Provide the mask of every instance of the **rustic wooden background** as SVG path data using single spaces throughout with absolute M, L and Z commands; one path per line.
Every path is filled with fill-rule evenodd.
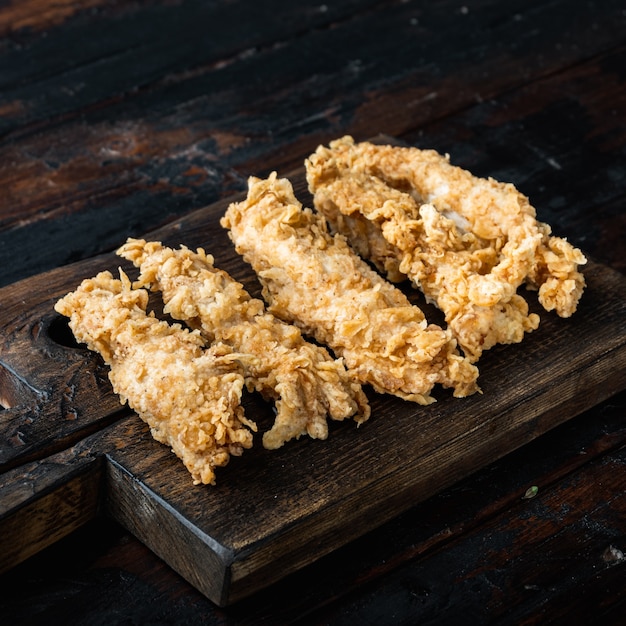
M 146 232 L 244 188 L 247 176 L 293 170 L 317 144 L 349 132 L 359 140 L 385 132 L 414 145 L 438 149 L 478 174 L 511 181 L 530 196 L 541 218 L 601 263 L 626 273 L 626 5 L 616 1 L 342 1 L 331 3 L 174 0 L 8 0 L 0 8 L 0 286 L 116 248 L 130 232 Z M 622 393 L 256 597 L 225 610 L 215 608 L 131 536 L 102 518 L 1 577 L 0 610 L 7 623 L 87 624 L 146 623 L 450 623 L 621 623 L 626 609 L 626 395 Z M 531 484 L 540 487 L 536 498 L 520 497 Z

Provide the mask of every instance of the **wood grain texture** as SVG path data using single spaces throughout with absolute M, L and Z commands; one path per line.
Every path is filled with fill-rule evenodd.
M 1 309 L 2 316 L 0 335 L 0 376 L 2 405 L 0 425 L 0 472 L 27 461 L 49 455 L 53 450 L 62 450 L 72 443 L 116 419 L 122 408 L 108 381 L 108 370 L 99 358 L 78 348 L 67 325 L 53 310 L 54 302 L 68 291 L 67 272 L 53 272 L 38 280 L 15 285 L 3 292 Z M 97 261 L 86 264 L 90 271 L 98 266 Z
M 451 1 L 420 6 L 410 3 L 343 2 L 321 11 L 318 4 L 298 3 L 275 19 L 271 7 L 237 23 L 236 33 L 215 28 L 214 23 L 231 24 L 246 3 L 101 3 L 97 12 L 79 11 L 50 31 L 28 31 L 19 45 L 5 40 L 6 50 L 0 56 L 0 106 L 7 110 L 1 119 L 6 135 L 0 142 L 0 176 L 9 233 L 0 225 L 0 263 L 6 263 L 3 284 L 114 248 L 121 237 L 139 227 L 144 232 L 243 188 L 248 174 L 266 174 L 269 168 L 287 171 L 300 165 L 302 156 L 347 130 L 362 139 L 380 131 L 400 136 L 531 82 L 581 64 L 591 56 L 611 53 L 621 40 L 625 20 L 620 2 L 609 0 L 600 13 L 583 3 L 552 2 L 539 9 L 522 2 L 504 3 L 482 0 L 466 15 Z M 582 86 L 575 83 L 566 86 L 575 102 Z M 610 99 L 617 107 L 616 124 L 623 115 L 623 101 Z M 67 40 L 73 41 L 76 56 L 67 56 Z M 427 147 L 436 147 L 437 137 L 431 137 Z M 46 238 L 46 247 L 31 245 Z M 602 74 L 615 73 L 617 63 Z M 541 18 L 542 29 L 532 26 Z
M 356 623 L 496 623 L 504 625 L 598 623 L 621 626 L 626 608 L 624 581 L 626 529 L 622 500 L 626 435 L 626 397 L 623 391 L 572 418 L 583 406 L 557 406 L 553 413 L 524 423 L 522 402 L 501 423 L 517 429 L 513 444 L 533 440 L 496 461 L 483 449 L 486 466 L 423 501 L 401 502 L 405 512 L 229 607 L 220 609 L 110 516 L 121 518 L 138 533 L 150 514 L 175 536 L 197 541 L 199 535 L 176 515 L 168 502 L 186 502 L 187 474 L 171 453 L 151 440 L 143 423 L 116 402 L 99 377 L 74 389 L 53 385 L 56 404 L 46 405 L 47 374 L 56 370 L 18 358 L 21 348 L 52 354 L 61 367 L 65 352 L 79 357 L 68 370 L 78 375 L 89 356 L 73 344 L 60 318 L 11 317 L 31 295 L 23 279 L 79 260 L 86 273 L 116 260 L 109 254 L 124 238 L 156 229 L 175 246 L 183 231 L 191 246 L 207 243 L 187 214 L 244 189 L 246 176 L 291 172 L 318 144 L 348 133 L 361 140 L 383 131 L 419 147 L 439 149 L 476 173 L 514 182 L 534 203 L 541 217 L 602 265 L 626 274 L 625 156 L 624 152 L 626 16 L 621 2 L 448 0 L 442 2 L 345 0 L 331 3 L 231 0 L 5 0 L 0 13 L 0 286 L 25 287 L 19 300 L 0 290 L 0 326 L 11 333 L 1 341 L 7 365 L 0 368 L 1 433 L 0 520 L 0 560 L 5 568 L 40 550 L 0 576 L 0 614 L 7 623 L 38 625 L 183 623 L 211 625 Z M 387 459 L 358 449 L 354 464 L 331 463 L 334 474 L 315 473 L 316 480 L 331 481 L 369 461 L 364 477 L 348 477 L 352 488 L 378 476 L 389 486 Z M 558 383 L 565 396 L 586 385 L 593 405 L 625 369 L 618 361 L 607 387 L 596 380 L 603 372 L 584 366 Z M 246 593 L 272 554 L 241 554 L 235 583 L 212 584 L 215 594 Z M 190 550 L 169 556 L 161 533 L 155 547 L 200 587 L 210 585 L 201 568 L 184 561 Z M 266 462 L 257 446 L 222 471 L 229 482 Z M 491 352 L 482 383 L 515 382 L 499 364 L 517 351 Z M 100 419 L 75 411 L 86 400 L 99 410 L 89 391 L 117 411 Z M 259 286 L 230 250 L 221 261 L 254 291 Z M 271 406 L 247 395 L 246 403 L 264 429 L 272 422 Z M 293 542 L 280 554 L 281 563 L 311 560 Z M 178 489 L 159 482 L 155 461 L 181 478 Z M 239 503 L 235 523 L 255 517 L 255 506 Z M 323 536 L 323 511 L 309 510 L 316 534 Z M 340 426 L 331 432 L 343 441 L 364 433 Z M 225 546 L 234 535 L 225 522 L 216 529 Z M 386 417 L 404 424 L 401 410 L 384 405 Z M 187 502 L 185 513 L 203 523 L 202 510 Z M 284 479 L 277 489 L 288 500 L 295 488 Z M 546 405 L 541 392 L 530 400 L 536 410 Z M 533 484 L 540 488 L 534 499 L 522 498 Z M 322 540 L 309 543 L 312 551 L 327 549 Z M 211 229 L 211 241 L 225 237 L 222 229 Z M 554 357 L 555 372 L 565 375 L 564 364 Z M 60 273 L 45 298 L 65 280 Z M 290 454 L 317 443 L 301 441 Z M 463 476 L 468 466 L 445 470 Z M 546 350 L 559 345 L 550 335 Z M 365 495 L 361 511 L 373 506 Z
M 481 529 L 469 532 L 446 552 L 435 551 L 427 555 L 418 566 L 398 568 L 375 594 L 372 589 L 356 593 L 339 611 L 331 608 L 316 615 L 316 623 L 349 624 L 368 619 L 385 619 L 383 607 L 396 606 L 394 619 L 401 623 L 409 623 L 419 614 L 419 624 L 440 624 L 445 613 L 444 623 L 481 623 L 505 618 L 510 623 L 541 624 L 547 622 L 563 623 L 572 620 L 572 609 L 578 623 L 606 623 L 603 618 L 623 591 L 623 568 L 610 549 L 623 540 L 624 530 L 621 522 L 626 514 L 623 492 L 626 487 L 626 448 L 622 446 L 611 458 L 592 463 L 588 472 L 572 474 L 557 488 L 530 500 L 519 499 L 505 514 L 485 523 Z M 462 556 L 465 566 L 454 573 L 454 583 L 466 592 L 447 599 L 438 592 L 447 586 L 450 573 L 449 564 Z M 591 512 L 580 508 L 579 503 L 592 496 L 599 503 Z M 505 578 L 501 573 L 512 566 L 516 577 Z M 576 581 L 586 578 L 591 582 L 579 591 Z M 546 603 L 563 607 L 560 611 L 546 611 Z M 546 555 L 555 563 L 552 568 L 543 567 Z
M 372 394 L 372 419 L 357 431 L 353 424 L 331 424 L 328 442 L 299 441 L 268 453 L 258 445 L 218 473 L 218 488 L 194 488 L 184 467 L 166 448 L 153 441 L 141 421 L 124 419 L 86 440 L 92 455 L 96 449 L 107 458 L 106 504 L 110 513 L 217 604 L 226 605 L 253 593 L 382 524 L 412 506 L 614 394 L 626 385 L 626 278 L 594 261 L 584 268 L 588 286 L 577 313 L 567 321 L 543 312 L 541 327 L 516 346 L 501 346 L 488 352 L 480 362 L 482 393 L 460 401 L 441 391 L 436 404 L 425 408 L 391 397 Z M 48 429 L 38 442 L 36 430 L 21 433 L 25 445 L 30 434 L 28 453 L 45 459 L 53 452 L 59 403 L 68 388 L 76 389 L 71 402 L 74 415 L 86 416 L 80 428 L 99 428 L 119 418 L 120 409 L 103 377 L 87 374 L 101 366 L 93 355 L 79 347 L 60 344 L 47 332 L 32 332 L 38 323 L 60 335 L 61 319 L 51 320 L 55 300 L 103 267 L 124 265 L 116 256 L 109 255 L 33 277 L 0 292 L 9 312 L 4 339 L 10 339 L 5 370 L 42 395 L 51 418 L 32 421 Z M 222 267 L 254 289 L 255 278 L 249 267 L 238 257 L 219 223 L 228 199 L 192 213 L 148 236 L 175 245 L 202 246 L 215 257 L 216 267 Z M 266 426 L 269 406 L 254 396 L 246 403 L 249 416 Z M 306 184 L 301 170 L 290 175 L 301 194 Z M 100 384 L 79 390 L 77 381 L 98 380 Z M 81 441 L 75 446 L 76 454 L 87 446 Z M 80 377 L 73 376 L 71 367 L 79 367 Z M 37 298 L 25 299 L 25 294 L 38 293 Z
M 50 458 L 25 464 L 1 475 L 0 490 L 0 572 L 6 571 L 39 551 L 71 533 L 101 513 L 100 504 L 102 496 L 102 481 L 103 456 L 78 454 L 72 449 Z
M 197 623 L 212 626 L 224 625 L 348 623 L 354 614 L 366 621 L 373 615 L 392 616 L 396 623 L 440 624 L 449 606 L 454 624 L 464 612 L 485 623 L 496 613 L 503 623 L 543 623 L 552 616 L 564 623 L 594 613 L 597 620 L 618 626 L 623 611 L 623 564 L 601 557 L 610 545 L 623 546 L 623 519 L 612 514 L 619 501 L 597 497 L 591 479 L 603 481 L 598 464 L 617 474 L 608 480 L 613 486 L 623 472 L 619 464 L 620 450 L 626 442 L 626 393 L 622 393 L 592 411 L 581 414 L 513 453 L 408 510 L 382 526 L 259 593 L 222 610 L 214 606 L 151 551 L 124 533 L 119 526 L 101 517 L 1 577 L 0 599 L 6 619 L 15 623 L 48 624 L 121 623 Z M 492 537 L 481 530 L 506 527 L 511 532 L 484 557 Z M 563 504 L 554 511 L 552 536 L 545 537 L 545 523 L 553 512 L 542 504 L 546 500 Z M 579 511 L 579 522 L 568 527 L 560 523 L 567 508 Z M 509 552 L 514 545 L 521 555 L 503 566 L 497 552 Z M 533 484 L 540 488 L 535 499 L 524 499 L 524 492 Z M 568 558 L 577 573 L 575 578 L 562 568 Z M 544 531 L 544 538 L 532 539 L 535 522 Z M 574 587 L 580 575 L 586 582 L 583 590 Z M 509 608 L 508 593 L 515 590 L 515 604 Z M 21 601 L 27 588 L 29 603 Z

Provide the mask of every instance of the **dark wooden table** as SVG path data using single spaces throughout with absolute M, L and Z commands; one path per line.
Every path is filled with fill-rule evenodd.
M 150 231 L 244 188 L 247 176 L 291 171 L 319 144 L 348 133 L 361 140 L 384 132 L 410 144 L 450 153 L 454 162 L 480 174 L 512 182 L 531 198 L 541 217 L 596 261 L 626 273 L 626 6 L 623 2 L 521 1 L 274 2 L 177 0 L 23 0 L 0 4 L 0 287 L 116 248 L 130 233 Z M 626 594 L 626 395 L 623 391 L 275 585 L 228 608 L 217 608 L 125 530 L 104 515 L 14 568 L 0 577 L 0 621 L 7 624 L 276 624 L 296 622 L 322 624 L 625 623 Z M 523 497 L 533 485 L 539 488 L 534 498 Z

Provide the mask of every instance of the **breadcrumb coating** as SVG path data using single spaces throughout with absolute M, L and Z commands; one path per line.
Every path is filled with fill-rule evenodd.
M 354 142 L 350 136 L 318 148 L 305 163 L 309 188 L 314 197 L 314 205 L 328 220 L 334 230 L 344 234 L 359 254 L 373 262 L 390 280 L 398 281 L 407 277 L 444 312 L 446 322 L 469 359 L 477 361 L 483 351 L 499 343 L 515 343 L 521 341 L 525 333 L 538 328 L 539 316 L 528 312 L 528 302 L 516 292 L 522 283 L 539 290 L 539 300 L 546 310 L 555 310 L 560 316 L 568 317 L 575 311 L 586 282 L 577 267 L 587 261 L 582 253 L 563 239 L 550 236 L 550 226 L 536 220 L 536 214 L 528 199 L 512 185 L 473 176 L 467 171 L 450 164 L 448 158 L 432 150 Z
M 359 424 L 369 418 L 370 408 L 361 386 L 350 378 L 341 360 L 332 358 L 326 349 L 306 341 L 297 327 L 282 322 L 266 311 L 263 301 L 251 298 L 242 285 L 225 272 L 214 267 L 214 258 L 201 249 L 194 252 L 183 246 L 176 250 L 154 242 L 130 238 L 118 251 L 119 255 L 133 262 L 141 271 L 137 284 L 160 291 L 165 305 L 164 311 L 176 319 L 184 321 L 192 328 L 197 328 L 208 342 L 219 341 L 248 356 L 241 360 L 248 389 L 259 392 L 276 403 L 276 417 L 274 425 L 263 437 L 263 446 L 269 449 L 279 448 L 287 441 L 305 434 L 318 439 L 326 439 L 328 435 L 327 415 L 336 420 L 354 417 Z
M 255 270 L 263 286 L 263 294 L 273 314 L 300 327 L 305 332 L 343 357 L 351 373 L 359 382 L 371 384 L 377 392 L 392 394 L 424 405 L 434 401 L 431 392 L 435 383 L 454 389 L 454 396 L 462 397 L 477 391 L 477 369 L 458 353 L 455 340 L 449 332 L 427 322 L 422 311 L 410 303 L 404 294 L 374 271 L 351 250 L 342 236 L 330 237 L 323 217 L 302 206 L 295 196 L 290 182 L 273 174 L 267 180 L 250 177 L 247 200 L 230 205 L 221 223 L 227 228 L 237 250 Z
M 121 279 L 115 279 L 108 271 L 83 281 L 77 289 L 58 301 L 55 306 L 56 311 L 70 318 L 69 325 L 77 340 L 100 353 L 110 369 L 109 378 L 122 403 L 127 402 L 149 426 L 154 439 L 171 447 L 191 473 L 194 484 L 215 484 L 215 468 L 226 465 L 231 455 L 239 455 L 253 444 L 251 430 L 256 430 L 254 423 L 245 419 L 240 403 L 244 382 L 237 355 L 224 345 L 218 344 L 206 351 L 200 333 L 187 331 L 179 325 L 171 325 L 147 314 L 148 292 L 143 289 L 132 289 L 129 278 L 121 271 Z

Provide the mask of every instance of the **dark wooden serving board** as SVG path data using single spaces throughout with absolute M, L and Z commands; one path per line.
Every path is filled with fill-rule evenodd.
M 626 277 L 591 260 L 584 270 L 588 285 L 577 313 L 567 321 L 539 310 L 542 325 L 519 345 L 501 346 L 486 353 L 480 361 L 482 395 L 457 400 L 444 390 L 437 392 L 439 402 L 427 408 L 369 392 L 373 409 L 370 421 L 357 429 L 353 423 L 331 423 L 329 439 L 323 442 L 301 438 L 276 451 L 264 451 L 257 435 L 253 449 L 217 472 L 218 486 L 193 486 L 189 474 L 169 449 L 153 441 L 144 423 L 113 395 L 101 359 L 73 342 L 65 320 L 53 311 L 55 301 L 97 271 L 129 266 L 112 253 L 30 278 L 0 290 L 0 418 L 0 571 L 4 571 L 98 515 L 107 514 L 119 521 L 216 604 L 226 605 L 255 592 L 372 529 L 424 499 L 625 388 L 626 381 Z M 216 265 L 228 271 L 258 296 L 259 288 L 253 273 L 236 254 L 218 221 L 230 200 L 226 199 L 145 236 L 172 245 L 202 246 L 216 257 Z M 256 396 L 246 397 L 246 413 L 266 429 L 272 420 L 272 407 Z M 290 176 L 301 200 L 308 202 L 302 170 Z

